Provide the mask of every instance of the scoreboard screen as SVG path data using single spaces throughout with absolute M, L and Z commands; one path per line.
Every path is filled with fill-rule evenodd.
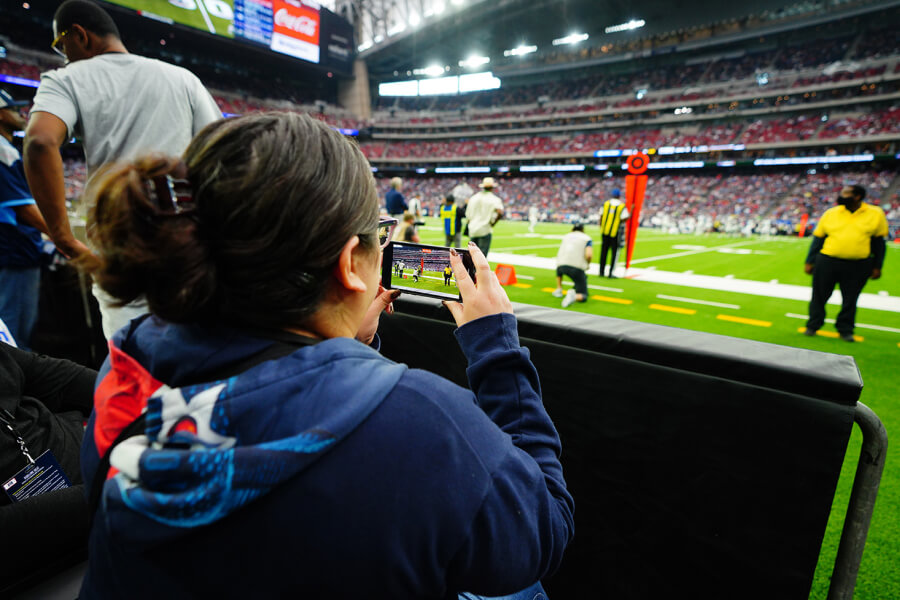
M 259 47 L 264 47 L 275 52 L 344 72 L 350 72 L 355 52 L 352 26 L 345 20 L 311 0 L 107 0 L 112 4 L 132 9 L 142 16 L 166 23 L 183 25 Z

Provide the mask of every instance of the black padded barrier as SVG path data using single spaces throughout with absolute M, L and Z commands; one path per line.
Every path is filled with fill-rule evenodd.
M 559 572 L 544 582 L 551 598 L 807 598 L 851 429 L 862 382 L 853 358 L 685 330 L 526 305 L 515 305 L 522 343 L 529 348 L 540 375 L 544 402 L 562 437 L 564 474 L 576 504 L 574 537 Z M 448 311 L 435 301 L 406 296 L 395 302 L 396 314 L 383 317 L 379 331 L 384 355 L 413 367 L 428 369 L 466 386 L 465 360 L 453 337 L 455 326 Z

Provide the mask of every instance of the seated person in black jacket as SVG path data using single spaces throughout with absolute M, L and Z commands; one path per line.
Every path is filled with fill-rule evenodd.
M 14 417 L 14 427 L 22 437 L 31 456 L 35 459 L 49 449 L 72 484 L 70 488 L 43 494 L 12 504 L 6 494 L 0 491 L 0 534 L 10 545 L 0 566 L 0 597 L 7 587 L 40 569 L 51 568 L 58 559 L 71 556 L 86 547 L 88 518 L 80 467 L 79 453 L 84 431 L 84 423 L 92 409 L 96 371 L 66 360 L 56 359 L 19 349 L 0 342 L 0 408 Z M 0 428 L 0 482 L 6 482 L 28 464 L 23 455 L 16 440 L 6 427 Z

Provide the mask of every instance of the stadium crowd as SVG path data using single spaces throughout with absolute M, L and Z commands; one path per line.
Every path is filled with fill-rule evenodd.
M 432 159 L 437 158 L 519 156 L 565 154 L 590 154 L 599 149 L 657 148 L 665 146 L 693 146 L 725 144 L 766 144 L 817 139 L 824 140 L 862 138 L 896 132 L 900 126 L 900 105 L 870 112 L 840 113 L 833 118 L 823 111 L 790 117 L 764 117 L 703 125 L 688 122 L 683 126 L 669 125 L 664 129 L 613 129 L 592 133 L 563 133 L 552 135 L 485 137 L 455 140 L 387 141 L 363 142 L 360 147 L 369 159 L 399 158 Z M 460 139 L 466 137 L 465 132 L 459 132 Z
M 773 232 L 778 224 L 784 232 L 792 232 L 805 213 L 813 220 L 834 204 L 835 191 L 848 182 L 864 186 L 868 191 L 867 201 L 883 206 L 891 219 L 900 218 L 900 209 L 896 191 L 890 199 L 883 196 L 898 176 L 893 171 L 883 171 L 737 174 L 694 175 L 676 174 L 654 174 L 650 176 L 641 217 L 641 225 L 694 232 L 712 231 L 719 221 L 721 231 L 729 227 L 735 232 L 745 231 L 748 223 L 753 225 L 751 232 L 762 233 L 760 223 L 770 221 Z M 613 190 L 624 187 L 622 178 L 573 176 L 561 177 L 520 177 L 501 178 L 496 193 L 502 198 L 508 218 L 525 220 L 532 205 L 537 207 L 541 221 L 569 222 L 575 219 L 597 221 L 597 212 Z M 444 196 L 459 184 L 466 184 L 470 190 L 477 189 L 478 179 L 425 177 L 405 180 L 403 192 L 409 198 L 418 197 L 428 214 L 435 215 Z M 387 182 L 380 182 L 381 197 L 388 191 Z

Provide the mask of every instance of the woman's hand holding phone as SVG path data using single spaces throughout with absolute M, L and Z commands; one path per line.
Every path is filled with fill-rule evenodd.
M 506 293 L 482 252 L 474 243 L 470 242 L 469 247 L 469 252 L 476 270 L 476 283 L 468 274 L 459 255 L 454 249 L 450 249 L 450 262 L 458 288 L 462 298 L 462 303 L 451 301 L 444 302 L 459 326 L 482 317 L 502 313 L 513 313 L 513 307 Z

